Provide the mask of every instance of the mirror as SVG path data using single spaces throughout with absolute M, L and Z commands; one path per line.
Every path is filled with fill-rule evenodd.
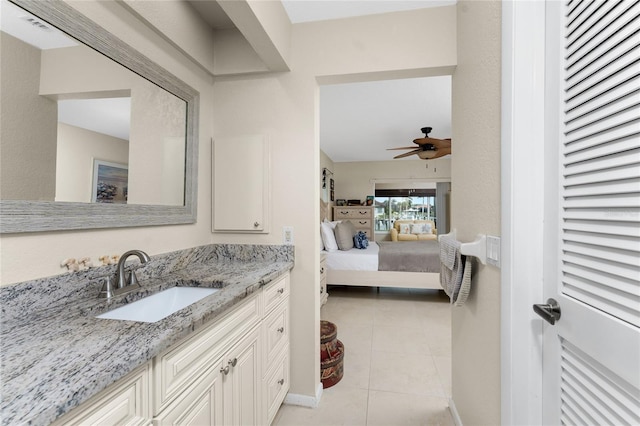
M 1 0 L 2 12 L 1 36 L 2 47 L 0 147 L 2 151 L 0 174 L 0 232 L 6 233 L 194 223 L 196 219 L 196 170 L 198 93 L 193 89 L 61 1 Z

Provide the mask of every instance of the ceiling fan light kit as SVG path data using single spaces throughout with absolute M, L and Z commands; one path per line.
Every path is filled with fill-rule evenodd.
M 441 139 L 431 138 L 428 136 L 432 129 L 431 127 L 424 127 L 420 129 L 425 134 L 425 138 L 419 138 L 412 140 L 418 147 L 413 146 L 407 147 L 390 148 L 389 150 L 411 149 L 411 151 L 395 156 L 394 159 L 403 158 L 412 155 L 418 155 L 419 158 L 425 160 L 439 158 L 451 154 L 451 139 Z

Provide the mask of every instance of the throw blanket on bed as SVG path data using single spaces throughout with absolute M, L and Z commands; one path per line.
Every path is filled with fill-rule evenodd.
M 431 272 L 436 273 L 440 272 L 440 253 L 438 241 L 406 241 L 400 242 L 380 241 L 376 243 L 380 246 L 379 255 L 378 271 L 385 271 L 418 272 Z

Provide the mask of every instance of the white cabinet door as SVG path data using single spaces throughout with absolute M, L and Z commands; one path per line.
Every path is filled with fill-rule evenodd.
M 195 425 L 193 426 L 205 425 L 212 426 L 223 425 L 223 376 L 220 370 L 223 365 L 219 363 L 208 370 L 197 383 L 190 387 L 180 397 L 158 416 L 154 420 L 154 426 L 181 425 Z
M 213 164 L 213 231 L 224 232 L 250 232 L 265 233 L 269 232 L 269 198 L 270 154 L 268 141 L 264 135 L 250 135 L 241 137 L 216 138 L 212 146 Z
M 260 339 L 260 328 L 258 327 L 246 335 L 244 339 L 223 358 L 224 402 L 224 425 L 260 425 L 261 380 L 260 357 L 259 345 Z

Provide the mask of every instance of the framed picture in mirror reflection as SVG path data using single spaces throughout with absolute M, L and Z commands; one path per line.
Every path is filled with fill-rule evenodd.
M 92 202 L 96 203 L 127 204 L 128 192 L 128 165 L 117 163 L 94 159 L 93 163 Z

